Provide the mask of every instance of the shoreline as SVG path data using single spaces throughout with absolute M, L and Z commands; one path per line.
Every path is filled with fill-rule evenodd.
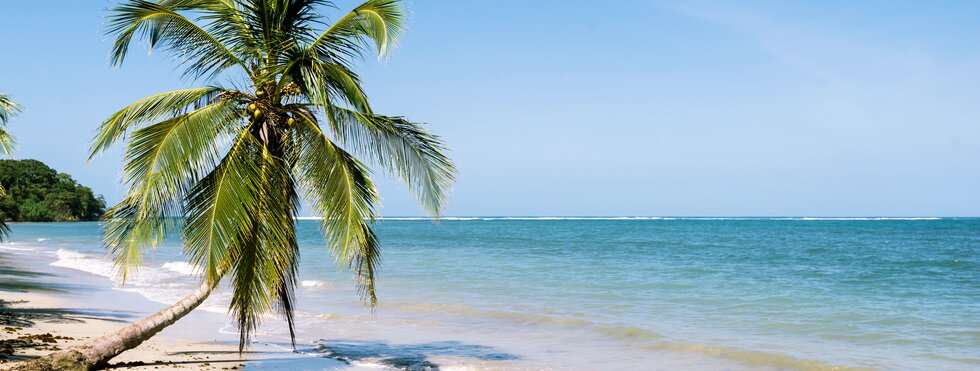
M 113 289 L 109 280 L 89 273 L 61 271 L 67 268 L 32 264 L 16 264 L 17 268 L 28 270 L 40 274 L 39 280 L 56 288 L 49 291 L 0 291 L 0 370 L 8 369 L 23 361 L 28 360 L 77 345 L 112 332 L 167 306 L 150 300 L 136 293 Z M 107 369 L 157 370 L 162 369 L 234 370 L 239 369 L 259 370 L 284 368 L 348 370 L 353 368 L 340 360 L 292 352 L 289 345 L 255 341 L 243 353 L 239 354 L 237 334 L 222 330 L 226 323 L 224 316 L 204 311 L 199 308 L 135 348 L 126 351 L 112 359 Z

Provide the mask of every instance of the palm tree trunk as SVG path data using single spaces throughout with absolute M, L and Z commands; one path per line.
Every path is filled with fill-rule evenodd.
M 205 281 L 195 292 L 174 304 L 147 317 L 129 325 L 115 332 L 73 347 L 25 363 L 11 370 L 93 370 L 106 365 L 109 360 L 123 352 L 138 346 L 162 330 L 186 315 L 196 308 L 207 298 L 217 285 Z

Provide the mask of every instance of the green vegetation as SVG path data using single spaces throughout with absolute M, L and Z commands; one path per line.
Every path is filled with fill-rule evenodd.
M 7 192 L 0 200 L 0 219 L 10 221 L 71 221 L 98 220 L 105 209 L 105 203 L 101 196 L 94 195 L 91 189 L 80 185 L 67 174 L 57 172 L 38 160 L 0 160 L 0 184 Z

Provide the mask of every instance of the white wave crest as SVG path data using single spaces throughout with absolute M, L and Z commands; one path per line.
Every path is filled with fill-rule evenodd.
M 159 267 L 170 271 L 188 275 L 189 276 L 193 276 L 200 275 L 202 271 L 197 267 L 184 262 L 167 262 Z
M 820 221 L 907 221 L 930 220 L 940 220 L 943 218 L 935 217 L 802 217 L 800 218 L 785 218 L 788 220 Z
M 200 275 L 203 271 L 197 267 L 185 262 L 167 262 L 162 265 L 161 268 L 174 272 L 183 274 L 188 275 Z
M 199 284 L 198 280 L 192 277 L 198 271 L 192 266 L 184 262 L 168 262 L 158 267 L 154 266 L 144 266 L 131 274 L 123 285 L 111 260 L 107 257 L 90 254 L 86 254 L 71 250 L 60 249 L 56 252 L 57 260 L 49 264 L 53 266 L 68 268 L 90 273 L 110 279 L 114 284 L 113 289 L 137 293 L 151 301 L 168 305 L 177 302 L 195 290 Z M 206 311 L 221 313 L 225 313 L 229 296 L 216 291 L 200 308 Z
M 328 285 L 326 282 L 315 280 L 303 280 L 300 282 L 300 286 L 308 288 L 311 288 L 324 287 Z
M 36 251 L 36 249 L 35 248 L 27 247 L 19 247 L 15 246 L 14 247 L 15 243 L 2 243 L 4 244 L 0 244 L 0 250 L 13 251 Z
M 111 262 L 105 259 L 80 253 L 75 251 L 63 249 L 58 249 L 56 255 L 58 259 L 50 264 L 52 266 L 74 269 L 105 277 L 111 278 L 115 276 L 115 271 Z

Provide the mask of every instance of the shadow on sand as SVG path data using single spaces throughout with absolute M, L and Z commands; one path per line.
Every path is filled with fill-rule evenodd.
M 87 319 L 95 319 L 105 321 L 124 323 L 127 319 L 135 317 L 135 312 L 116 310 L 77 308 L 66 309 L 62 308 L 12 308 L 10 305 L 24 303 L 20 301 L 7 301 L 0 299 L 0 325 L 15 327 L 32 327 L 38 321 L 61 323 L 80 323 Z
M 49 333 L 42 334 L 22 333 L 22 329 L 33 327 L 39 322 L 60 323 L 80 323 L 90 319 L 114 322 L 125 322 L 136 315 L 135 312 L 119 310 L 82 308 L 41 308 L 18 305 L 29 302 L 20 300 L 6 300 L 0 299 L 0 361 L 16 361 L 32 359 L 36 356 L 22 353 L 29 349 L 48 352 L 60 349 L 57 344 L 63 340 L 73 340 Z M 7 256 L 0 254 L 0 295 L 7 292 L 73 293 L 92 289 L 83 285 L 65 284 L 48 281 L 59 276 L 25 270 L 13 266 Z
M 329 357 L 349 363 L 356 361 L 370 360 L 388 367 L 407 370 L 438 370 L 439 366 L 428 359 L 433 356 L 445 356 L 469 358 L 485 361 L 517 360 L 519 357 L 488 346 L 469 344 L 456 341 L 448 341 L 412 344 L 395 344 L 379 341 L 347 340 L 331 339 L 333 340 L 320 340 L 318 345 L 314 350 Z
M 115 310 L 76 308 L 67 309 L 59 308 L 22 308 L 12 307 L 13 304 L 19 304 L 24 302 L 0 300 L 0 325 L 14 327 L 32 327 L 36 321 L 62 322 L 66 323 L 81 322 L 85 319 L 95 319 L 122 322 L 126 319 L 134 316 L 134 312 Z M 81 285 L 77 285 L 47 282 L 46 279 L 58 276 L 45 273 L 24 270 L 13 266 L 7 256 L 0 252 L 0 292 L 32 292 L 55 293 L 80 292 L 91 289 Z
M 414 371 L 419 370 L 439 370 L 440 366 L 429 359 L 434 356 L 444 356 L 468 358 L 484 361 L 495 361 L 518 360 L 518 356 L 506 353 L 491 347 L 451 341 L 410 344 L 393 344 L 381 341 L 347 340 L 334 339 L 319 341 L 315 347 L 289 352 L 289 343 L 269 343 L 283 351 L 245 351 L 240 358 L 237 351 L 199 351 L 173 352 L 168 354 L 191 356 L 195 360 L 145 363 L 149 365 L 165 365 L 185 367 L 201 367 L 205 363 L 220 367 L 229 367 L 247 361 L 249 370 L 313 369 L 324 370 L 344 369 L 355 361 L 368 361 L 389 368 Z M 134 364 L 121 363 L 110 366 L 110 368 L 121 368 L 134 366 Z M 319 353 L 323 357 L 310 357 Z

